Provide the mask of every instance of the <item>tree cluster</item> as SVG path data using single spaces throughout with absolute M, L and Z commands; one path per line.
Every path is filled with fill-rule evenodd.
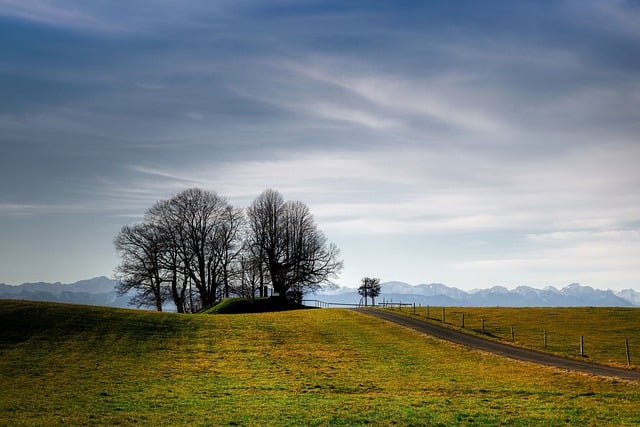
M 364 277 L 361 282 L 362 284 L 358 289 L 358 293 L 363 297 L 365 306 L 369 305 L 368 304 L 368 298 L 371 298 L 372 305 L 375 305 L 375 298 L 380 295 L 381 291 L 380 279 L 378 278 Z
M 317 290 L 343 269 L 337 247 L 329 242 L 317 227 L 307 206 L 299 201 L 285 201 L 277 191 L 265 190 L 246 211 L 232 206 L 227 199 L 209 191 L 195 188 L 186 190 L 169 199 L 156 202 L 145 214 L 143 223 L 124 226 L 113 241 L 121 260 L 115 274 L 120 280 L 119 291 L 123 294 L 133 290 L 135 295 L 131 303 L 141 306 L 149 306 L 161 311 L 164 305 L 173 301 L 178 312 L 188 312 L 212 305 L 221 299 L 233 295 L 246 297 L 267 296 L 266 288 L 271 286 L 274 295 L 300 301 L 305 293 Z

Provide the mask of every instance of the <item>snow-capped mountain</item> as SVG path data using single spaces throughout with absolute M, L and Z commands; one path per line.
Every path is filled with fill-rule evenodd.
M 640 292 L 630 289 L 625 289 L 627 290 L 618 291 L 614 292 L 616 296 L 617 296 L 632 303 L 632 304 L 636 306 L 640 306 Z
M 574 283 L 559 290 L 552 286 L 542 289 L 523 286 L 510 290 L 502 286 L 496 286 L 486 289 L 478 289 L 468 292 L 441 284 L 422 284 L 414 286 L 403 282 L 392 281 L 380 284 L 382 291 L 376 302 L 397 302 L 439 306 L 544 306 L 640 306 L 640 293 L 630 289 L 623 291 L 600 290 Z M 339 292 L 328 294 L 320 293 L 316 296 L 309 296 L 309 300 L 315 298 L 329 303 L 358 304 L 362 297 L 353 289 L 342 287 Z
M 602 290 L 574 283 L 560 289 L 550 286 L 543 289 L 538 289 L 526 286 L 519 286 L 512 290 L 499 286 L 483 289 L 478 289 L 468 292 L 439 283 L 412 285 L 404 282 L 390 281 L 381 284 L 381 293 L 375 302 L 398 302 L 437 306 L 539 306 L 543 307 L 564 306 L 640 306 L 640 292 L 630 289 L 620 291 Z M 105 277 L 98 277 L 69 284 L 55 283 L 27 283 L 17 286 L 0 284 L 0 299 L 15 299 L 64 302 L 117 307 L 130 307 L 128 303 L 132 295 L 119 296 L 115 290 L 118 281 Z M 328 288 L 315 295 L 305 295 L 307 300 L 318 300 L 329 303 L 340 304 L 358 304 L 362 299 L 355 288 L 343 287 Z

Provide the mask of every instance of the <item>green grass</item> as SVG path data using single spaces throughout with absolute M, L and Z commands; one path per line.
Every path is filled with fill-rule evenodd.
M 520 346 L 587 361 L 640 370 L 640 308 L 614 308 L 592 307 L 560 308 L 527 308 L 445 307 L 445 325 L 477 335 L 482 335 L 482 320 L 484 320 L 484 334 L 486 338 L 500 340 Z M 416 307 L 414 316 L 413 307 L 389 309 L 427 321 L 427 307 Z M 429 307 L 429 315 L 430 321 L 442 324 L 442 307 Z M 631 365 L 627 365 L 625 338 L 629 345 Z M 584 337 L 584 357 L 580 356 L 580 336 Z M 463 312 L 465 319 L 465 328 L 461 328 Z M 544 344 L 545 330 L 547 339 L 546 348 Z M 511 335 L 511 326 L 513 330 L 513 342 Z
M 203 311 L 202 314 L 231 314 L 258 313 L 282 311 L 302 309 L 310 308 L 291 301 L 287 299 L 283 299 L 278 297 L 269 297 L 267 298 L 257 298 L 253 299 L 247 298 L 228 298 L 209 308 Z
M 452 345 L 350 310 L 330 309 L 235 315 L 183 315 L 45 303 L 0 301 L 0 425 L 252 425 L 635 425 L 640 423 L 640 384 L 569 373 L 494 356 Z

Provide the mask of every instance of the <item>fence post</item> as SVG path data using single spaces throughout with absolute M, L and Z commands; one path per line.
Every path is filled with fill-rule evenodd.
M 463 312 L 462 315 L 461 327 L 464 328 L 465 324 L 465 315 Z
M 430 319 L 430 307 L 431 306 L 427 305 L 427 319 Z
M 547 346 L 547 333 L 545 329 L 543 332 L 543 347 L 546 348 Z
M 630 367 L 631 363 L 630 358 L 630 354 L 628 340 L 629 339 L 625 338 L 625 345 L 626 353 L 627 363 Z
M 583 357 L 584 357 L 584 336 L 581 335 L 580 340 L 580 356 Z
M 484 319 L 481 319 L 481 333 L 484 334 L 485 332 L 485 330 Z
M 442 322 L 445 323 L 446 323 L 446 319 L 445 308 L 444 306 L 442 309 Z
M 513 343 L 515 341 L 514 336 L 514 328 L 515 327 L 511 326 L 511 339 Z
M 415 301 L 413 304 L 413 314 L 415 317 L 416 313 L 416 310 Z

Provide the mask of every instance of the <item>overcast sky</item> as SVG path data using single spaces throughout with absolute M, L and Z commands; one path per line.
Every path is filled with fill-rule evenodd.
M 340 248 L 345 267 L 337 283 L 355 288 L 364 275 L 416 284 L 438 282 L 468 290 L 496 285 L 563 286 L 575 282 L 605 289 L 640 288 L 640 5 L 632 1 L 334 1 L 284 1 L 134 0 L 105 2 L 77 0 L 0 0 L 0 282 L 56 281 L 69 282 L 101 275 L 111 276 L 118 262 L 112 240 L 124 224 L 134 223 L 156 201 L 193 186 L 216 192 L 243 208 L 266 188 L 275 188 L 287 198 L 307 203 L 322 231 Z

